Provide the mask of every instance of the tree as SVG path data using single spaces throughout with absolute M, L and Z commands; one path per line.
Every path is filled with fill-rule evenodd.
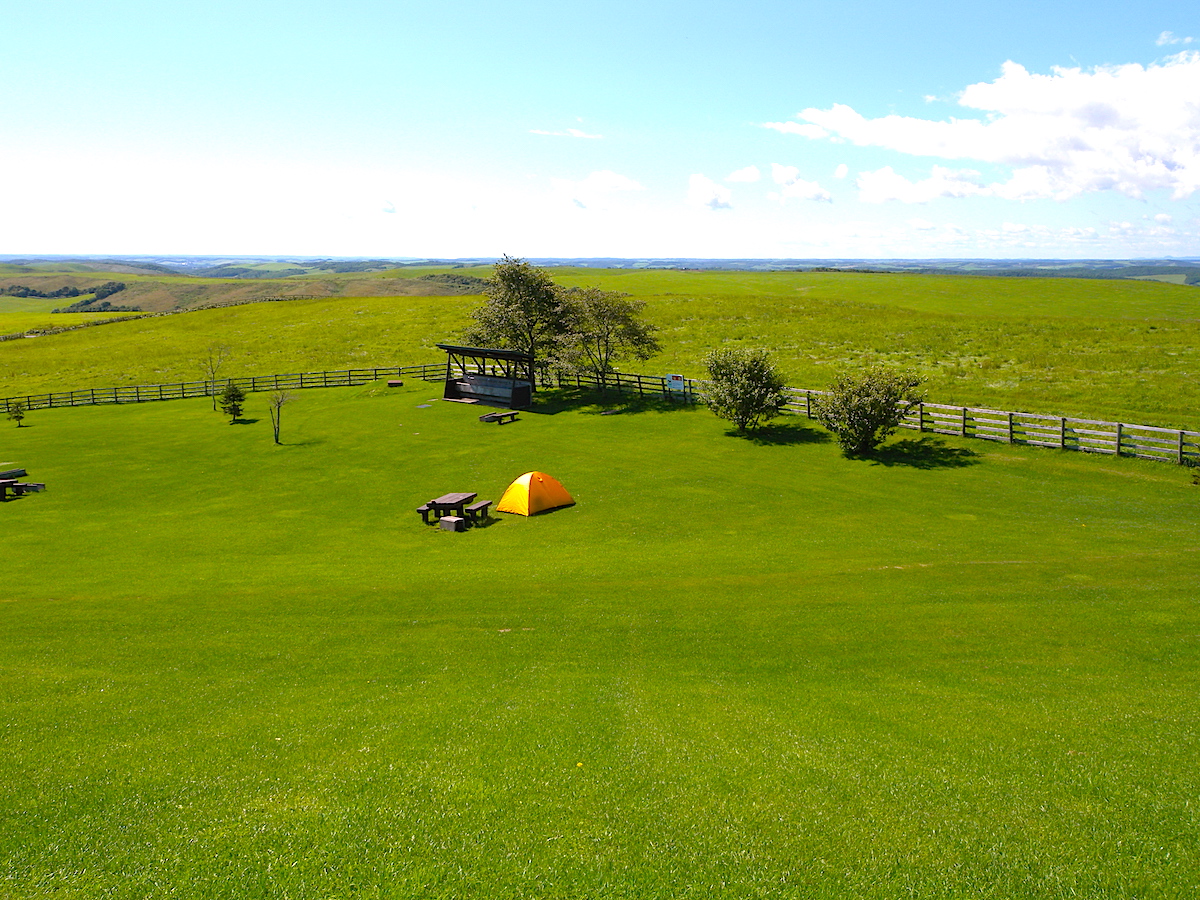
M 16 422 L 18 428 L 22 427 L 24 419 L 26 415 L 26 409 L 24 403 L 18 401 L 7 404 L 7 418 Z
M 246 397 L 245 392 L 235 382 L 230 381 L 221 394 L 220 401 L 221 410 L 231 417 L 230 425 L 234 423 L 242 414 Z
M 630 299 L 618 293 L 592 287 L 562 292 L 563 331 L 559 336 L 559 347 L 554 359 L 555 363 L 570 371 L 585 372 L 595 377 L 605 389 L 607 375 L 614 371 L 612 360 L 627 354 L 641 360 L 647 360 L 661 349 L 654 335 L 656 326 L 642 321 L 639 316 L 646 304 L 642 301 Z
M 275 444 L 280 444 L 281 413 L 282 407 L 292 400 L 292 395 L 289 391 L 275 390 L 270 396 L 270 411 L 273 428 L 274 440 Z
M 779 414 L 787 402 L 786 383 L 765 350 L 722 349 L 710 352 L 705 360 L 710 382 L 704 392 L 705 401 L 717 416 L 734 423 L 742 433 Z
M 487 282 L 485 303 L 471 314 L 475 324 L 465 333 L 465 339 L 475 345 L 516 350 L 530 355 L 544 368 L 546 360 L 555 347 L 557 338 L 564 330 L 561 290 L 552 280 L 546 271 L 523 260 L 506 256 L 495 265 L 493 275 Z
M 206 389 L 213 399 L 213 412 L 217 409 L 216 381 L 219 372 L 229 352 L 227 347 L 219 347 L 211 346 L 206 350 L 206 355 L 200 362 L 200 367 L 207 383 Z
M 883 440 L 895 430 L 906 415 L 924 399 L 919 389 L 923 380 L 911 371 L 872 367 L 861 374 L 843 373 L 836 378 L 827 395 L 819 399 L 816 415 L 819 422 L 834 433 L 845 456 L 863 456 L 872 453 Z

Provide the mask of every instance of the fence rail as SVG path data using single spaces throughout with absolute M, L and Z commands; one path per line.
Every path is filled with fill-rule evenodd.
M 444 377 L 445 365 L 416 365 L 226 378 L 181 383 L 150 385 L 135 385 L 56 392 L 44 394 L 9 397 L 0 402 L 0 409 L 20 402 L 28 410 L 109 404 L 138 403 L 209 396 L 220 393 L 228 384 L 235 384 L 249 392 L 360 385 L 386 377 L 410 376 L 424 380 L 440 380 Z
M 1049 448 L 1134 457 L 1200 466 L 1200 432 L 1151 426 L 983 408 L 920 403 L 902 420 L 901 427 L 918 431 Z M 445 364 L 427 364 L 231 378 L 160 385 L 136 385 L 10 397 L 0 401 L 0 410 L 19 402 L 28 410 L 72 406 L 129 403 L 211 396 L 232 382 L 249 392 L 361 385 L 384 377 L 405 376 L 440 382 L 445 376 Z M 702 402 L 706 382 L 693 379 L 670 381 L 665 377 L 613 371 L 603 380 L 586 374 L 553 376 L 556 385 L 607 389 L 644 396 L 656 395 L 691 403 Z M 789 388 L 787 410 L 815 420 L 817 407 L 825 391 Z
M 1200 466 L 1200 432 L 1151 426 L 1040 414 L 928 403 L 920 403 L 902 420 L 901 427 L 924 432 L 959 436 L 1017 444 L 1134 457 Z M 815 420 L 819 398 L 828 392 L 815 390 L 789 389 L 789 409 Z

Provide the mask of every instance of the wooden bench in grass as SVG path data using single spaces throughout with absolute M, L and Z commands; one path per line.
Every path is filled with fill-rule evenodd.
M 489 516 L 489 511 L 492 501 L 480 501 L 465 507 L 465 511 L 469 520 L 474 524 L 486 520 Z
M 479 417 L 479 421 L 484 423 L 493 422 L 500 424 L 516 421 L 518 415 L 518 411 L 514 410 L 512 411 L 487 413 Z

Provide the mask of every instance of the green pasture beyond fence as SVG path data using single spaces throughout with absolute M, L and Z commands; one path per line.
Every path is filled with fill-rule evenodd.
M 907 415 L 900 425 L 911 430 L 1042 447 L 1134 457 L 1200 466 L 1200 432 L 1033 413 L 922 403 Z M 5 409 L 20 402 L 28 410 L 76 406 L 133 403 L 212 396 L 232 383 L 249 392 L 363 385 L 387 377 L 410 377 L 439 382 L 446 378 L 445 363 L 426 364 L 256 376 L 167 384 L 96 388 L 11 397 L 1 401 Z M 556 385 L 612 389 L 622 394 L 657 395 L 692 403 L 702 402 L 706 381 L 690 379 L 671 381 L 664 377 L 614 371 L 603 381 L 591 375 L 556 376 Z M 788 410 L 814 420 L 822 390 L 789 388 Z

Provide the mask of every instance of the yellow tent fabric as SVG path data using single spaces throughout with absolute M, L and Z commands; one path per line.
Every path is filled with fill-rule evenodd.
M 496 508 L 498 512 L 505 512 L 528 516 L 541 511 L 574 504 L 574 500 L 558 480 L 545 473 L 534 471 L 521 475 L 508 487 Z

